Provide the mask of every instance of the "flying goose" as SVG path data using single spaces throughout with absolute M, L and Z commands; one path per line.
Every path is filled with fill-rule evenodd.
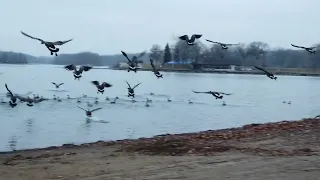
M 188 45 L 194 45 L 195 44 L 195 40 L 200 38 L 203 36 L 200 34 L 193 34 L 189 40 L 189 36 L 187 35 L 183 35 L 178 38 L 181 40 L 186 41 Z
M 299 46 L 292 44 L 290 44 L 294 47 L 304 49 L 310 53 L 313 54 L 317 53 L 316 52 L 316 50 L 314 50 L 318 47 L 309 47 Z
M 138 61 L 137 63 L 137 58 L 134 58 L 130 59 L 124 51 L 121 51 L 123 55 L 124 56 L 125 56 L 128 61 L 127 65 L 128 64 L 129 65 L 128 70 L 129 73 L 130 71 L 130 70 L 135 72 L 136 74 L 137 70 L 138 69 L 139 69 L 137 65 Z
M 59 48 L 55 47 L 56 46 L 60 46 L 73 40 L 74 39 L 70 39 L 65 41 L 57 41 L 53 42 L 45 41 L 39 38 L 33 37 L 27 34 L 22 31 L 20 31 L 22 34 L 32 39 L 38 40 L 39 41 L 47 47 L 51 54 L 52 56 L 54 52 L 56 56 L 58 56 L 57 53 L 58 51 L 59 53 Z
M 98 95 L 99 91 L 102 95 L 104 91 L 105 86 L 107 88 L 112 87 L 112 85 L 106 82 L 102 82 L 100 85 L 99 81 L 91 81 L 92 84 L 96 86 L 98 90 L 97 93 Z
M 17 104 L 16 100 L 17 102 L 17 97 L 10 91 L 6 83 L 5 86 L 5 87 L 10 95 L 10 99 L 9 103 L 12 108 L 14 108 Z
M 228 46 L 236 45 L 240 45 L 238 44 L 227 44 L 219 42 L 213 41 L 206 39 L 205 40 L 212 43 L 214 43 L 219 44 L 223 50 L 227 50 L 228 48 Z
M 84 71 L 88 71 L 93 68 L 91 66 L 87 66 L 81 65 L 77 71 L 77 67 L 73 64 L 69 64 L 71 65 L 68 65 L 64 67 L 66 70 L 73 71 L 73 73 L 75 80 L 78 79 L 79 81 L 82 76 L 82 72 Z
M 267 76 L 268 77 L 271 79 L 277 80 L 277 78 L 278 77 L 274 76 L 275 75 L 271 73 L 260 67 L 254 66 L 255 68 L 264 72 Z
M 153 59 L 150 59 L 150 62 L 153 69 L 153 72 L 158 79 L 161 78 L 163 78 L 163 76 L 164 75 L 160 74 L 159 70 L 156 69 L 153 63 Z
M 91 110 L 90 109 L 86 110 L 78 106 L 77 105 L 78 108 L 84 110 L 86 112 L 86 116 L 89 117 L 93 116 L 92 115 L 92 112 L 102 109 L 103 108 L 98 108 Z
M 222 99 L 223 97 L 223 95 L 233 95 L 230 93 L 217 92 L 213 91 L 203 92 L 192 91 L 195 93 L 200 93 L 209 94 L 213 95 L 216 99 Z
M 130 97 L 130 96 L 134 98 L 135 96 L 134 89 L 140 85 L 141 83 L 136 84 L 132 89 L 130 85 L 126 80 L 126 84 L 127 83 L 129 87 L 128 88 L 128 97 Z
M 65 83 L 56 84 L 55 82 L 51 82 L 54 86 L 55 84 L 55 86 L 57 89 L 62 85 Z

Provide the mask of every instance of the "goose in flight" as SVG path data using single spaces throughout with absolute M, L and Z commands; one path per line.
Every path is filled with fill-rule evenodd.
M 98 95 L 99 91 L 102 95 L 104 91 L 105 86 L 107 88 L 112 87 L 112 85 L 106 82 L 102 82 L 100 85 L 99 81 L 91 81 L 92 84 L 96 86 L 98 90 L 97 93 Z
M 161 78 L 163 78 L 163 76 L 164 75 L 160 74 L 159 70 L 156 69 L 153 63 L 153 59 L 150 59 L 150 62 L 153 69 L 153 72 L 158 79 Z
M 132 89 L 130 85 L 126 80 L 126 84 L 127 83 L 129 87 L 128 88 L 128 97 L 130 97 L 130 96 L 134 98 L 135 96 L 134 89 L 140 85 L 141 83 L 136 84 Z
M 233 95 L 230 93 L 218 92 L 212 91 L 204 92 L 192 91 L 195 93 L 200 93 L 209 94 L 213 95 L 216 99 L 222 99 L 223 97 L 223 95 Z
M 187 35 L 183 35 L 178 38 L 181 40 L 186 41 L 188 45 L 194 45 L 195 44 L 195 40 L 200 38 L 203 36 L 200 34 L 193 34 L 189 40 L 189 36 Z
M 56 56 L 58 56 L 57 52 L 59 52 L 59 48 L 55 47 L 58 46 L 60 46 L 73 40 L 74 39 L 70 39 L 65 41 L 59 41 L 51 42 L 42 40 L 42 39 L 31 36 L 22 31 L 20 32 L 25 36 L 29 37 L 29 38 L 37 40 L 41 42 L 41 44 L 44 44 L 48 49 L 51 53 L 52 56 L 54 52 Z
M 130 70 L 135 72 L 136 74 L 137 70 L 138 69 L 139 69 L 137 65 L 137 58 L 135 55 L 131 60 L 124 51 L 121 51 L 123 55 L 124 56 L 125 56 L 128 61 L 127 65 L 128 64 L 129 65 L 128 72 L 130 72 Z
M 316 50 L 314 50 L 318 47 L 309 47 L 299 46 L 292 44 L 291 43 L 292 46 L 297 48 L 304 49 L 310 53 L 313 54 L 317 53 L 316 52 Z
M 219 42 L 212 41 L 207 39 L 204 39 L 207 41 L 213 43 L 219 44 L 223 50 L 227 50 L 228 48 L 228 46 L 238 45 L 240 44 L 227 44 Z
M 5 87 L 10 95 L 10 99 L 9 103 L 12 108 L 14 108 L 17 104 L 17 98 L 9 89 L 6 83 L 5 86 Z
M 260 67 L 254 66 L 255 68 L 259 70 L 264 72 L 267 76 L 268 77 L 271 79 L 277 80 L 277 77 L 273 74 Z
M 55 84 L 55 86 L 57 89 L 62 85 L 65 83 L 56 84 L 55 82 L 51 82 L 54 86 Z
M 88 71 L 93 68 L 89 66 L 80 66 L 78 70 L 77 71 L 77 67 L 73 64 L 69 64 L 71 65 L 68 65 L 64 67 L 66 70 L 73 71 L 73 73 L 75 80 L 78 79 L 79 81 L 82 76 L 82 72 L 84 71 Z
M 78 108 L 83 110 L 87 113 L 86 114 L 87 117 L 91 117 L 93 112 L 99 110 L 103 108 L 98 108 L 91 110 L 90 109 L 86 110 L 78 106 L 77 105 Z

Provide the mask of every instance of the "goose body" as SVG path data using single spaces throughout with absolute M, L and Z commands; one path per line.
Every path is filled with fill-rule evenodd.
M 267 77 L 269 77 L 271 79 L 277 80 L 277 77 L 273 74 L 260 67 L 254 66 L 255 68 L 265 73 Z
M 78 106 L 77 105 L 78 108 L 83 110 L 87 113 L 86 114 L 87 117 L 91 117 L 93 112 L 99 110 L 103 108 L 98 108 L 91 110 L 90 109 L 86 110 Z
M 78 79 L 79 81 L 82 76 L 82 74 L 84 71 L 88 71 L 92 69 L 92 67 L 90 66 L 83 66 L 83 65 L 79 67 L 79 69 L 77 69 L 77 67 L 73 64 L 71 64 L 64 67 L 64 68 L 69 71 L 73 71 L 73 73 L 75 80 Z
M 65 41 L 57 41 L 53 42 L 45 41 L 39 38 L 31 36 L 22 31 L 20 31 L 23 35 L 32 39 L 38 40 L 39 41 L 46 46 L 49 51 L 50 51 L 51 55 L 56 54 L 54 55 L 58 56 L 57 52 L 59 52 L 59 48 L 55 47 L 57 46 L 60 46 L 73 40 L 74 39 L 70 39 Z
M 227 50 L 229 46 L 237 45 L 239 44 L 228 44 L 219 42 L 213 41 L 206 39 L 205 40 L 212 43 L 219 44 L 221 46 L 222 50 Z
M 65 84 L 63 83 L 58 84 L 54 82 L 50 82 L 54 85 L 55 85 L 56 89 L 58 89 L 61 85 Z
M 189 40 L 189 36 L 187 35 L 183 35 L 178 38 L 181 40 L 186 41 L 188 45 L 194 45 L 195 44 L 195 40 L 200 38 L 203 36 L 200 34 L 193 34 Z
M 223 97 L 223 95 L 233 95 L 230 93 L 225 93 L 221 92 L 211 91 L 204 92 L 192 91 L 195 93 L 199 93 L 210 94 L 216 98 L 217 99 L 222 99 Z
M 99 81 L 91 81 L 92 84 L 96 86 L 98 90 L 97 93 L 101 92 L 99 93 L 103 94 L 105 86 L 107 88 L 112 87 L 112 85 L 106 82 L 102 82 L 100 85 Z
M 153 62 L 153 59 L 150 59 L 150 63 L 153 69 L 153 71 L 155 75 L 158 79 L 161 78 L 163 78 L 163 75 L 159 72 L 160 71 L 156 69 Z
M 134 99 L 135 96 L 134 89 L 140 85 L 142 83 L 139 83 L 132 88 L 128 82 L 126 80 L 126 82 L 128 85 L 128 97 L 133 97 Z
M 318 47 L 309 47 L 299 46 L 292 44 L 291 45 L 291 46 L 302 49 L 304 49 L 310 53 L 313 54 L 317 53 L 316 52 L 316 50 L 314 50 Z
M 127 70 L 128 72 L 133 71 L 136 73 L 138 68 L 138 57 L 134 56 L 133 57 L 132 59 L 129 58 L 127 54 L 123 51 L 121 51 L 121 52 L 126 59 L 128 60 L 127 65 L 128 63 L 128 70 Z M 142 52 L 139 56 L 140 57 L 142 57 L 145 53 L 146 52 Z
M 14 108 L 17 104 L 17 98 L 9 89 L 6 83 L 5 86 L 5 87 L 10 95 L 10 99 L 9 103 L 12 108 Z

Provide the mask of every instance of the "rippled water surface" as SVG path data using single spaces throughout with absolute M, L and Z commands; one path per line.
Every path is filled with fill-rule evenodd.
M 84 72 L 80 81 L 74 80 L 72 72 L 64 70 L 61 66 L 43 65 L 0 65 L 0 81 L 2 85 L 0 93 L 4 100 L 9 101 L 5 96 L 6 90 L 3 83 L 8 83 L 9 88 L 15 93 L 23 94 L 30 92 L 51 98 L 55 95 L 61 98 L 62 102 L 51 100 L 40 103 L 30 107 L 20 103 L 14 108 L 9 107 L 8 104 L 0 103 L 0 151 L 7 151 L 13 148 L 21 149 L 59 145 L 66 143 L 80 143 L 101 140 L 113 140 L 129 138 L 149 137 L 155 135 L 167 133 L 174 133 L 191 132 L 210 129 L 218 129 L 239 126 L 250 123 L 259 123 L 283 120 L 295 120 L 320 114 L 319 110 L 320 78 L 316 77 L 279 76 L 277 82 L 261 75 L 208 74 L 188 73 L 164 73 L 164 79 L 157 79 L 153 73 L 144 71 L 135 73 L 131 72 L 102 69 L 94 69 L 88 72 Z M 104 108 L 93 113 L 97 120 L 104 120 L 110 123 L 102 123 L 86 120 L 84 111 L 80 110 L 77 105 L 87 109 L 87 101 L 95 105 L 91 108 L 100 107 Z M 210 95 L 193 93 L 192 90 L 201 91 L 215 90 L 234 94 L 226 97 L 222 100 L 217 100 Z M 91 84 L 91 80 L 106 81 L 114 86 L 106 90 L 103 95 L 97 93 L 96 87 Z M 127 87 L 126 80 L 132 85 L 142 82 L 136 89 L 136 102 L 134 103 L 127 96 Z M 81 97 L 85 93 L 89 98 L 81 98 L 82 102 L 78 104 L 75 99 L 65 99 L 69 95 L 73 98 Z M 119 99 L 115 105 L 105 100 L 107 95 L 111 100 L 118 95 Z M 53 82 L 64 82 L 59 91 L 50 83 Z M 146 98 L 153 99 L 149 107 L 145 107 Z M 94 104 L 94 97 L 99 97 L 99 104 Z M 282 102 L 291 100 L 292 104 L 286 104 Z M 221 106 L 224 100 L 228 106 Z M 170 98 L 173 102 L 168 102 L 166 98 Z M 189 105 L 188 100 L 194 101 Z M 155 95 L 150 95 L 151 91 Z

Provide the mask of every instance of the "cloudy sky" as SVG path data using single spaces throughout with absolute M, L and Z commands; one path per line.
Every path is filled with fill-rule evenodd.
M 319 22 L 320 14 L 320 0 L 90 0 L 8 0 L 0 3 L 2 7 L 0 12 L 1 26 L 0 50 L 21 52 L 39 56 L 44 55 L 48 56 L 49 52 L 43 45 L 20 34 L 20 30 L 48 41 L 63 40 L 74 37 L 74 41 L 64 45 L 61 49 L 61 53 L 74 53 L 84 51 L 89 51 L 101 54 L 117 54 L 122 50 L 131 53 L 150 49 L 153 44 L 159 44 L 163 47 L 167 42 L 172 43 L 178 35 L 197 33 L 203 34 L 203 38 L 229 43 L 248 43 L 252 41 L 263 41 L 274 47 L 281 47 L 290 48 L 290 43 L 308 46 L 320 42 L 320 26 Z

